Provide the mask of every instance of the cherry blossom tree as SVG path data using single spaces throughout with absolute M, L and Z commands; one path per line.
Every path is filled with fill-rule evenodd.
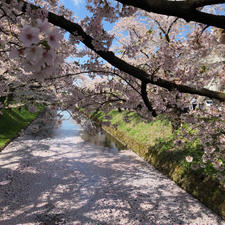
M 47 16 L 49 21 L 55 25 L 58 25 L 71 33 L 72 38 L 76 38 L 81 39 L 84 44 L 104 59 L 108 61 L 112 66 L 117 67 L 122 71 L 138 79 L 147 84 L 151 83 L 170 90 L 176 90 L 180 92 L 203 95 L 223 100 L 224 96 L 220 93 L 215 92 L 200 88 L 192 87 L 184 85 L 178 85 L 174 82 L 159 78 L 154 77 L 142 70 L 127 63 L 108 50 L 113 37 L 108 34 L 102 27 L 102 22 L 103 18 L 113 22 L 121 16 L 128 16 L 136 11 L 134 8 L 121 5 L 117 3 L 114 7 L 112 6 L 113 2 L 106 1 L 98 3 L 98 1 L 88 1 L 88 7 L 93 14 L 93 18 L 85 18 L 81 23 L 86 30 L 86 34 L 80 26 L 62 17 L 58 18 L 56 14 L 50 13 L 47 15 L 42 15 L 43 19 Z M 37 36 L 38 28 L 33 28 L 26 25 L 23 29 L 20 40 L 25 41 L 24 46 L 26 47 L 30 45 L 29 43 L 35 44 L 35 42 L 38 42 Z M 36 12 L 38 18 L 38 11 L 35 6 L 19 0 L 19 3 L 21 10 L 31 14 L 32 10 Z M 45 4 L 46 9 L 50 8 L 57 13 L 56 7 L 58 2 L 54 1 L 47 2 L 45 1 L 37 1 L 36 4 Z M 205 5 L 210 5 L 216 2 L 207 1 L 199 5 L 198 1 L 191 1 L 186 8 L 195 7 L 196 9 Z M 26 50 L 27 58 L 29 57 L 29 53 L 34 54 L 34 58 L 40 56 L 40 46 L 36 46 L 31 49 Z M 43 56 L 48 62 L 46 61 L 49 65 L 51 60 L 54 61 L 52 49 L 51 50 L 43 52 Z M 180 2 L 170 2 L 173 6 L 167 6 L 170 8 L 175 6 L 175 5 L 179 7 Z M 46 40 L 49 46 L 51 45 L 48 37 Z M 93 31 L 96 27 L 99 31 L 94 33 Z M 66 12 L 68 17 L 71 17 L 71 13 Z M 24 39 L 23 35 L 29 39 L 28 41 Z M 52 39 L 58 39 L 53 34 Z M 6 1 L 6 4 L 11 3 L 11 1 Z M 42 42 L 42 48 L 46 42 Z M 38 65 L 37 63 L 37 68 L 42 68 Z M 33 34 L 29 33 L 30 30 Z M 165 2 L 160 2 L 160 4 Z M 40 21 L 36 23 L 41 23 Z M 61 6 L 60 10 L 62 10 Z M 70 29 L 74 29 L 74 31 Z

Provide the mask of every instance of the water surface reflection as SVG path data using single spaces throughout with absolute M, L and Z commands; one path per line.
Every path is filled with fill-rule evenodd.
M 71 116 L 67 111 L 64 111 L 59 113 L 62 115 L 61 121 L 62 119 L 62 123 L 54 130 L 54 138 L 59 138 L 68 137 L 79 136 L 81 131 L 83 130 L 83 128 L 73 120 Z
M 64 138 L 68 137 L 79 136 L 86 142 L 88 142 L 96 145 L 99 146 L 107 147 L 114 151 L 118 151 L 126 148 L 123 145 L 110 135 L 108 134 L 100 128 L 98 127 L 93 127 L 94 125 L 89 120 L 88 123 L 81 123 L 84 125 L 82 126 L 75 121 L 67 111 L 63 111 L 59 113 L 62 114 L 62 122 L 59 126 L 59 127 L 55 129 L 54 134 L 54 138 Z M 89 124 L 90 126 L 90 122 L 92 127 L 86 125 Z

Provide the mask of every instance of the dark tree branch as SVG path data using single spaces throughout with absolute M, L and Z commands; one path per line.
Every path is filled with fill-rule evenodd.
M 175 19 L 170 25 L 167 31 L 167 34 L 168 36 L 173 26 L 178 20 L 180 18 L 175 18 Z
M 221 4 L 225 3 L 225 1 L 223 0 L 189 0 L 195 8 L 202 7 L 209 5 L 212 5 Z
M 142 50 L 139 51 L 143 54 L 149 59 L 149 57 L 147 53 L 146 53 Z
M 161 31 L 162 31 L 165 36 L 166 41 L 169 42 L 170 42 L 169 34 L 165 31 L 161 25 L 157 20 L 153 19 L 158 26 Z
M 225 3 L 224 0 L 197 0 L 178 1 L 160 0 L 115 0 L 117 1 L 123 4 L 124 4 L 136 7 L 146 11 L 165 15 L 178 17 L 183 19 L 188 22 L 192 21 L 205 24 L 210 26 L 214 26 L 220 28 L 225 29 L 225 16 L 215 15 L 202 12 L 198 11 L 197 8 L 209 5 Z
M 152 111 L 152 116 L 155 117 L 157 116 L 157 114 L 153 107 L 152 106 L 148 98 L 147 91 L 147 84 L 144 82 L 142 82 L 141 85 L 141 96 L 146 106 L 151 113 Z

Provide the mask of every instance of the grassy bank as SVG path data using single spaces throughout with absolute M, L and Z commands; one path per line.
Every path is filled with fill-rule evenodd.
M 126 111 L 118 112 L 117 110 L 113 110 L 106 115 L 102 112 L 92 113 L 92 117 L 99 120 L 99 121 L 104 122 L 110 121 L 112 127 L 116 128 L 120 131 L 142 144 L 150 146 L 153 146 L 158 142 L 162 140 L 167 141 L 167 142 L 173 138 L 172 131 L 172 127 L 170 121 L 164 117 L 161 117 L 149 123 L 145 122 L 139 115 L 134 112 L 130 112 Z
M 110 121 L 110 126 L 103 125 L 103 128 L 113 136 L 120 140 L 126 146 L 134 151 L 164 174 L 174 180 L 177 184 L 197 198 L 206 205 L 224 218 L 225 218 L 225 190 L 219 183 L 214 174 L 216 174 L 210 163 L 203 168 L 200 166 L 203 150 L 200 145 L 198 139 L 192 141 L 188 141 L 184 138 L 180 140 L 185 142 L 184 146 L 180 147 L 174 140 L 174 136 L 171 123 L 165 116 L 160 116 L 148 123 L 143 121 L 136 113 L 127 111 L 119 112 L 116 110 L 110 112 L 106 115 L 102 112 L 93 113 L 91 117 L 102 123 Z M 189 155 L 193 156 L 194 160 L 193 167 L 190 163 L 186 162 L 185 157 Z M 189 129 L 187 124 L 184 123 L 185 129 Z M 196 131 L 190 130 L 191 133 Z
M 1 149 L 11 140 L 17 136 L 21 130 L 25 128 L 29 125 L 31 121 L 35 119 L 43 109 L 43 107 L 42 106 L 38 106 L 38 111 L 34 113 L 30 113 L 26 107 L 22 106 L 20 109 L 16 108 L 8 109 L 3 109 L 2 112 L 3 113 L 0 117 L 0 149 Z

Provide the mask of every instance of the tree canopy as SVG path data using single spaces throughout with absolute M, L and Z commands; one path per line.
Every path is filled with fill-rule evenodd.
M 37 101 L 62 108 L 73 110 L 83 108 L 90 110 L 96 109 L 107 110 L 114 108 L 127 108 L 138 111 L 144 118 L 148 119 L 162 113 L 172 113 L 176 121 L 188 121 L 194 125 L 198 124 L 198 136 L 203 136 L 201 140 L 205 148 L 207 158 L 212 153 L 210 149 L 215 142 L 210 144 L 208 140 L 212 135 L 217 134 L 217 162 L 221 162 L 224 149 L 224 137 L 223 124 L 219 119 L 224 118 L 225 84 L 224 67 L 225 31 L 224 0 L 188 0 L 184 1 L 152 0 L 90 0 L 84 1 L 90 13 L 80 21 L 76 18 L 76 12 L 72 12 L 57 0 L 35 0 L 31 1 L 15 0 L 0 0 L 0 53 L 1 59 L 0 82 L 0 108 L 9 107 L 10 100 L 23 103 L 29 102 L 33 109 L 33 103 Z M 202 117 L 213 118 L 217 116 L 217 120 L 211 120 L 211 124 L 204 125 L 197 120 Z M 200 106 L 209 98 L 213 99 L 213 103 L 209 108 Z M 198 105 L 198 109 L 187 113 L 192 103 Z M 109 30 L 105 28 L 105 23 L 111 23 L 113 28 Z

